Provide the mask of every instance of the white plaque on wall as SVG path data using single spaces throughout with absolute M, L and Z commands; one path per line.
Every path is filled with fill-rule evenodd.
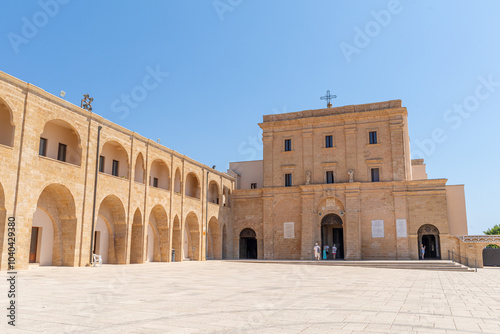
M 407 237 L 407 226 L 406 219 L 396 219 L 397 237 L 400 238 Z
M 372 220 L 372 238 L 384 238 L 384 221 L 382 220 Z
M 284 239 L 293 239 L 294 237 L 294 222 L 285 222 L 284 225 Z

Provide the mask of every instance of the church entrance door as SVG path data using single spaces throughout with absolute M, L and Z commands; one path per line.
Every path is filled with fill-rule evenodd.
M 250 228 L 246 228 L 241 231 L 240 235 L 239 246 L 239 259 L 257 259 L 257 243 L 256 234 L 254 230 Z
M 440 248 L 440 244 L 439 231 L 434 225 L 426 224 L 419 228 L 418 233 L 418 258 L 421 259 L 421 253 L 420 248 L 422 244 L 425 248 L 425 259 L 441 259 Z
M 343 228 L 342 219 L 338 215 L 334 214 L 328 214 L 322 219 L 321 224 L 321 245 L 322 249 L 326 244 L 332 249 L 334 243 L 337 248 L 336 259 L 344 259 L 344 247 Z M 332 254 L 330 250 L 329 259 L 332 259 Z

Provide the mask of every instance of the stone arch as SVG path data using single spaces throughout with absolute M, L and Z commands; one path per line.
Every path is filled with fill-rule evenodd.
M 228 187 L 224 186 L 223 189 L 223 206 L 227 207 L 231 207 L 231 191 Z
M 423 224 L 418 230 L 418 246 L 419 258 L 422 258 L 420 248 L 422 244 L 425 246 L 425 255 L 424 259 L 441 259 L 440 238 L 439 231 L 437 227 L 433 225 L 429 224 Z
M 99 207 L 98 216 L 98 223 L 96 227 L 96 232 L 101 232 L 96 239 L 100 242 L 97 245 L 96 249 L 103 257 L 103 262 L 113 264 L 125 264 L 126 260 L 125 256 L 126 252 L 126 236 L 127 232 L 126 219 L 126 215 L 124 207 L 120 199 L 114 195 L 109 195 L 103 199 Z
M 0 144 L 11 147 L 13 146 L 15 127 L 13 121 L 13 114 L 11 109 L 4 100 L 0 98 Z
M 38 198 L 36 210 L 33 215 L 30 238 L 31 243 L 29 251 L 30 255 L 29 258 L 30 262 L 42 265 L 69 266 L 76 266 L 78 261 L 76 252 L 77 224 L 76 211 L 74 198 L 70 190 L 65 186 L 61 184 L 50 184 L 44 188 Z
M 133 221 L 131 231 L 131 242 L 130 259 L 130 263 L 134 264 L 135 263 L 143 263 L 143 234 L 142 213 L 138 207 L 135 212 L 133 217 Z
M 144 165 L 145 167 L 144 159 L 142 153 L 138 153 L 135 164 L 134 175 L 134 181 L 140 183 L 144 184 L 145 172 L 145 170 Z
M 7 238 L 6 234 L 7 221 L 5 205 L 5 195 L 2 184 L 0 182 L 0 268 L 4 269 L 4 267 L 8 261 L 8 255 L 7 246 L 4 250 L 4 243 Z
M 257 239 L 255 230 L 251 228 L 244 228 L 239 235 L 239 259 L 258 259 L 257 246 Z
M 81 166 L 81 154 L 82 150 L 80 136 L 78 132 L 67 122 L 59 119 L 54 119 L 46 123 L 40 136 L 39 149 L 39 155 L 73 164 L 73 165 Z
M 209 221 L 208 225 L 207 248 L 207 254 L 208 252 L 207 258 L 216 259 L 222 259 L 222 245 L 220 229 L 219 223 L 217 218 L 213 216 Z
M 122 178 L 128 178 L 129 168 L 128 155 L 127 151 L 121 144 L 116 141 L 110 140 L 105 143 L 102 148 L 100 156 L 99 167 L 99 171 L 103 173 L 115 176 Z
M 167 190 L 171 189 L 170 188 L 170 174 L 168 165 L 164 161 L 160 159 L 155 159 L 151 165 L 150 172 L 150 180 L 149 184 L 151 186 Z
M 174 192 L 180 194 L 181 192 L 182 187 L 181 184 L 181 174 L 179 168 L 177 168 L 175 173 L 174 182 Z
M 185 189 L 185 195 L 191 197 L 199 199 L 200 197 L 200 183 L 195 173 L 191 172 L 186 176 Z
M 154 238 L 153 260 L 156 262 L 167 262 L 170 249 L 169 238 L 169 233 L 168 218 L 167 214 L 165 210 L 162 205 L 156 204 L 152 209 L 149 218 L 149 223 L 153 226 Z
M 172 261 L 182 261 L 183 256 L 182 253 L 182 232 L 180 220 L 178 216 L 179 215 L 175 215 L 172 226 L 173 231 L 172 232 L 172 249 L 175 250 L 175 259 L 172 259 Z
M 210 181 L 209 185 L 208 194 L 208 202 L 214 203 L 215 204 L 219 204 L 219 186 L 217 182 L 215 181 Z
M 318 212 L 322 213 L 322 217 L 330 213 L 334 213 L 340 216 L 341 217 L 344 215 L 345 209 L 343 204 L 341 200 L 337 198 L 333 197 L 324 197 L 319 203 L 317 207 Z
M 198 217 L 194 212 L 190 212 L 186 217 L 185 222 L 185 235 L 187 238 L 187 240 L 184 240 L 185 246 L 185 251 L 184 257 L 186 254 L 189 259 L 198 261 L 202 259 L 200 258 L 201 254 L 200 251 L 201 243 L 200 244 L 201 239 L 200 237 L 201 231 Z

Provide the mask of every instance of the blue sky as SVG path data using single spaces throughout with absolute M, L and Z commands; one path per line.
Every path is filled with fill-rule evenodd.
M 408 110 L 412 152 L 414 156 L 425 158 L 429 178 L 448 178 L 450 184 L 465 184 L 469 230 L 469 234 L 478 234 L 499 222 L 498 189 L 500 185 L 498 135 L 500 96 L 500 19 L 500 1 L 363 1 L 231 0 L 109 1 L 44 0 L 40 1 L 3 1 L 0 17 L 0 69 L 56 95 L 63 89 L 69 102 L 79 105 L 82 94 L 87 93 L 94 97 L 93 112 L 151 139 L 160 138 L 162 144 L 225 172 L 229 161 L 262 159 L 262 149 L 258 124 L 266 114 L 321 108 L 325 105 L 319 98 L 328 89 L 337 96 L 333 105 L 347 105 L 401 99 Z

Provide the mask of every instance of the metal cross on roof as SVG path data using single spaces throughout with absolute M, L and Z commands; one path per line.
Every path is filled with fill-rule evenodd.
M 321 100 L 326 100 L 327 102 L 327 107 L 329 108 L 333 105 L 330 102 L 330 100 L 337 97 L 336 95 L 331 95 L 329 90 L 327 90 L 326 96 L 320 97 Z
M 89 111 L 92 111 L 92 108 L 91 103 L 93 102 L 93 98 L 91 98 L 90 99 L 89 94 L 83 94 L 84 98 L 81 101 L 81 108 L 85 109 Z

